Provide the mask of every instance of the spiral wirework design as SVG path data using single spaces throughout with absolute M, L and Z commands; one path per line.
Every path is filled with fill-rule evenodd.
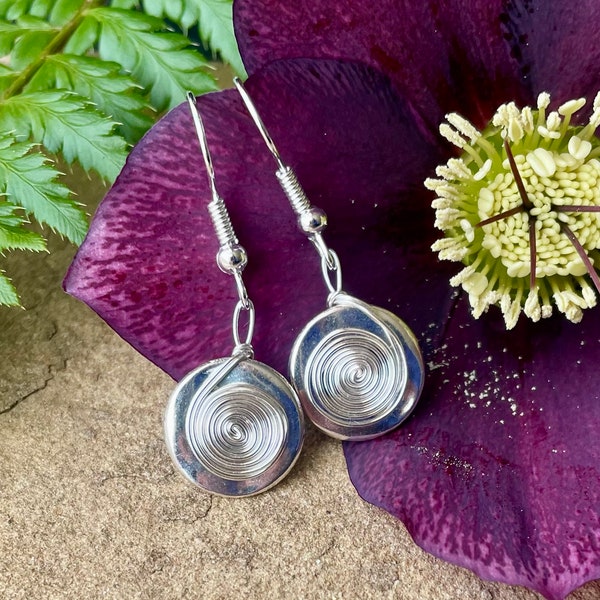
M 309 321 L 294 342 L 290 356 L 290 376 L 308 418 L 323 432 L 338 439 L 358 441 L 372 439 L 390 431 L 407 419 L 417 403 L 423 384 L 424 366 L 416 338 L 403 321 L 390 312 L 340 292 L 333 295 L 330 307 Z
M 276 399 L 261 389 L 246 383 L 238 383 L 217 387 L 205 395 L 201 393 L 195 397 L 189 407 L 186 419 L 186 435 L 191 448 L 197 459 L 206 470 L 221 478 L 229 480 L 243 480 L 260 476 L 275 462 L 285 447 L 288 434 L 287 416 L 284 409 Z
M 276 173 L 281 186 L 291 204 L 294 211 L 299 215 L 310 210 L 312 206 L 299 182 L 295 173 L 291 168 L 286 166 L 285 168 L 279 169 Z
M 396 347 L 380 336 L 367 330 L 352 328 L 334 330 L 316 345 L 308 359 L 305 372 L 305 381 L 306 391 L 315 407 L 332 421 L 342 425 L 350 422 L 355 425 L 367 425 L 378 421 L 394 410 L 398 400 L 398 390 L 403 384 L 404 372 L 402 368 L 403 360 Z

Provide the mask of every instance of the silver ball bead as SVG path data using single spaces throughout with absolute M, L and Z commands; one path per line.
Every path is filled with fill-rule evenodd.
M 327 227 L 327 215 L 323 210 L 317 207 L 311 207 L 310 209 L 300 214 L 298 221 L 301 230 L 308 234 L 313 234 L 321 232 Z
M 216 258 L 217 264 L 222 271 L 226 273 L 231 273 L 243 270 L 248 261 L 246 250 L 239 244 L 233 244 L 221 247 L 218 252 Z

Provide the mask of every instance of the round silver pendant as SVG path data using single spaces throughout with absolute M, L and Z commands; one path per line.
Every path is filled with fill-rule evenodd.
M 165 437 L 167 446 L 174 463 L 188 480 L 208 492 L 226 496 L 249 496 L 265 491 L 280 481 L 290 470 L 300 454 L 304 437 L 304 417 L 296 394 L 288 382 L 278 373 L 263 363 L 250 359 L 223 358 L 209 362 L 188 373 L 180 382 L 170 397 L 164 419 Z
M 297 391 L 306 416 L 320 429 L 330 436 L 345 440 L 365 440 L 375 438 L 395 428 L 409 416 L 418 401 L 424 382 L 424 366 L 416 338 L 404 322 L 391 312 L 367 304 L 344 294 L 338 294 L 331 307 L 315 317 L 307 324 L 294 343 L 290 360 L 291 381 Z

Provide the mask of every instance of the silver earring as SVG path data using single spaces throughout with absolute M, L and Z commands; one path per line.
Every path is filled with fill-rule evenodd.
M 424 365 L 416 338 L 403 321 L 387 310 L 367 304 L 343 292 L 340 262 L 336 253 L 327 247 L 322 235 L 328 221 L 323 210 L 311 205 L 292 168 L 284 163 L 255 106 L 241 82 L 236 79 L 235 84 L 248 111 L 277 163 L 276 177 L 298 218 L 299 226 L 313 244 L 320 256 L 322 273 L 329 292 L 326 310 L 313 318 L 295 340 L 290 357 L 290 378 L 299 396 L 305 413 L 317 427 L 327 434 L 339 439 L 362 440 L 375 438 L 395 428 L 406 419 L 414 408 L 422 390 L 424 378 Z
M 254 326 L 254 306 L 247 293 L 241 274 L 247 262 L 246 252 L 236 237 L 224 202 L 217 192 L 213 167 L 204 129 L 193 94 L 188 93 L 187 97 L 210 182 L 212 198 L 208 208 L 220 246 L 216 261 L 220 269 L 234 277 L 239 299 L 233 314 L 233 333 L 234 347 L 231 357 L 216 359 L 200 366 L 184 376 L 171 395 L 165 414 L 164 424 L 166 444 L 174 463 L 186 478 L 206 491 L 227 496 L 248 496 L 264 491 L 279 482 L 290 470 L 300 454 L 304 437 L 304 419 L 298 396 L 284 377 L 268 366 L 253 359 L 252 338 Z M 244 339 L 240 331 L 242 313 L 247 313 L 248 323 Z

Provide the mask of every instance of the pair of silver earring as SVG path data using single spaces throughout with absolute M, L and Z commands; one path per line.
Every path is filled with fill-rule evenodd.
M 272 368 L 255 360 L 251 343 L 254 326 L 254 306 L 247 293 L 242 277 L 248 256 L 235 235 L 224 201 L 217 192 L 213 166 L 202 121 L 191 92 L 187 97 L 210 182 L 212 199 L 208 206 L 220 247 L 217 256 L 218 268 L 234 277 L 238 299 L 233 315 L 233 351 L 230 357 L 213 360 L 196 368 L 184 377 L 171 395 L 165 415 L 165 436 L 168 449 L 175 464 L 187 479 L 206 491 L 226 496 L 250 496 L 269 489 L 288 474 L 301 452 L 305 429 L 304 414 L 323 432 L 338 439 L 359 441 L 374 438 L 389 432 L 405 420 L 415 407 L 423 386 L 424 366 L 416 338 L 403 321 L 388 311 L 365 303 L 343 292 L 340 261 L 336 253 L 327 246 L 322 235 L 328 219 L 322 210 L 311 205 L 292 168 L 284 163 L 253 102 L 240 81 L 236 79 L 235 84 L 248 111 L 277 164 L 276 176 L 297 217 L 300 228 L 314 245 L 320 258 L 322 274 L 328 291 L 327 308 L 308 323 L 293 344 L 290 357 L 290 383 Z M 249 323 L 242 337 L 240 319 L 245 312 Z

